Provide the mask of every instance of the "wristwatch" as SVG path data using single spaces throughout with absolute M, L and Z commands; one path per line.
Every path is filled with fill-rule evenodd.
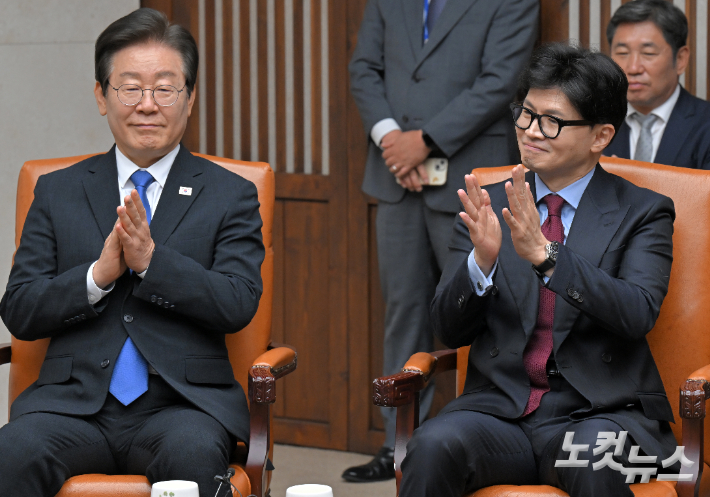
M 558 242 L 554 241 L 549 243 L 545 247 L 545 251 L 546 259 L 539 265 L 532 265 L 532 270 L 536 273 L 538 277 L 542 278 L 546 275 L 544 273 L 555 266 L 558 254 L 558 250 L 559 246 Z

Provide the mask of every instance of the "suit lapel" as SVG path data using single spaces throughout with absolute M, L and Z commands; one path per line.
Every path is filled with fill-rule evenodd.
M 686 90 L 681 88 L 681 92 L 664 131 L 654 162 L 669 165 L 673 165 L 677 156 L 681 149 L 688 135 L 688 131 L 693 125 L 692 121 L 695 113 L 695 109 Z
M 502 232 L 502 244 L 500 254 L 498 270 L 504 277 L 518 307 L 522 326 L 527 340 L 534 330 L 537 319 L 539 300 L 539 280 L 533 271 L 529 262 L 518 256 L 513 245 L 509 228 L 501 214 L 498 212 Z M 533 196 L 536 196 L 534 174 L 529 171 L 526 175 L 526 180 L 530 185 Z M 508 207 L 507 199 L 504 207 Z
M 600 265 L 601 259 L 625 217 L 630 205 L 620 206 L 615 187 L 614 177 L 598 165 L 594 174 L 581 199 L 566 241 L 566 247 L 596 267 Z M 555 301 L 555 314 L 553 328 L 554 349 L 557 350 L 568 334 L 581 311 L 566 302 L 562 296 L 558 295 Z
M 199 162 L 182 144 L 180 150 L 172 166 L 158 204 L 151 221 L 151 236 L 156 244 L 164 244 L 175 229 L 189 208 L 200 193 L 204 185 L 202 174 L 202 168 Z M 191 195 L 181 195 L 179 191 L 181 187 L 192 188 Z
M 116 209 L 120 204 L 116 158 L 114 145 L 109 152 L 97 158 L 95 162 L 88 170 L 89 174 L 83 181 L 83 186 L 93 214 L 104 239 L 110 234 L 118 218 Z
M 417 60 L 414 71 L 421 65 L 421 64 L 435 49 L 444 39 L 460 19 L 471 7 L 477 0 L 448 0 L 431 33 L 429 33 L 429 40 L 420 51 L 416 52 L 417 56 Z M 420 44 L 423 39 L 423 1 L 418 2 L 409 0 L 404 0 L 405 2 L 409 1 L 414 4 L 419 4 L 420 10 L 419 36 Z

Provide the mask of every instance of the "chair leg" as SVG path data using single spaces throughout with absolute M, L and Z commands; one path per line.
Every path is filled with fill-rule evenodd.
M 420 396 L 419 392 L 415 392 L 413 396 L 413 401 L 407 404 L 397 407 L 397 412 L 395 442 L 394 456 L 396 479 L 397 493 L 398 495 L 402 476 L 401 467 L 402 462 L 406 455 L 406 448 L 413 432 L 419 425 L 419 418 Z

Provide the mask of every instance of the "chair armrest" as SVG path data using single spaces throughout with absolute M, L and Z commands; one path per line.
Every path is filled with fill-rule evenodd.
M 249 371 L 248 382 L 248 393 L 250 404 L 250 433 L 249 450 L 245 470 L 250 479 L 252 493 L 258 497 L 262 497 L 268 492 L 267 473 L 266 469 L 268 453 L 271 447 L 271 405 L 276 401 L 276 380 L 295 370 L 297 366 L 297 355 L 295 349 L 285 345 L 277 346 L 272 344 L 267 351 L 258 357 L 253 363 Z
M 11 343 L 0 343 L 0 365 L 10 363 L 11 359 Z
M 443 372 L 456 369 L 456 362 L 457 350 L 449 349 L 430 353 L 422 352 L 412 355 L 405 365 L 401 372 L 385 377 L 376 378 L 373 382 L 373 404 L 384 407 L 398 407 L 411 403 L 414 399 L 414 395 L 424 388 L 429 379 Z
M 272 375 L 277 379 L 295 370 L 297 366 L 297 355 L 296 350 L 288 346 L 279 346 L 269 350 L 258 357 L 253 363 L 252 368 L 264 367 L 270 369 Z
M 704 419 L 706 415 L 706 402 L 710 397 L 710 364 L 690 374 L 687 380 L 682 384 L 680 389 L 679 410 L 682 421 L 682 444 L 685 448 L 684 452 L 685 456 L 696 463 L 690 468 L 681 467 L 681 473 L 692 473 L 692 480 L 685 482 L 678 482 L 676 489 L 679 497 L 686 497 L 697 496 L 704 466 Z

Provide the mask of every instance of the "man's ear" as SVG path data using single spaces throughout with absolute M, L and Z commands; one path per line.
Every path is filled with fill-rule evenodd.
M 682 75 L 685 71 L 689 63 L 690 57 L 690 48 L 686 45 L 679 49 L 676 55 L 675 62 L 675 66 L 676 72 L 678 76 Z
M 594 153 L 600 153 L 608 146 L 615 134 L 615 130 L 613 125 L 609 124 L 601 124 L 594 127 L 597 128 L 595 136 L 592 145 L 590 152 Z
M 97 104 L 99 111 L 102 116 L 106 116 L 107 112 L 107 106 L 106 97 L 104 96 L 102 88 L 100 83 L 96 81 L 95 85 L 94 92 Z
M 191 114 L 191 112 L 195 99 L 196 91 L 198 86 L 194 85 L 192 91 L 188 100 L 188 118 Z

